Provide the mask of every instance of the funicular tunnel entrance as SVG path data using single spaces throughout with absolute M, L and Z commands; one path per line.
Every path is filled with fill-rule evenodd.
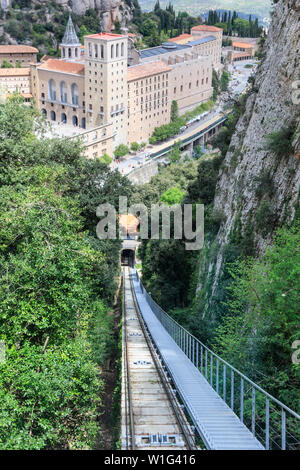
M 126 266 L 134 267 L 135 253 L 135 251 L 131 249 L 123 249 L 121 253 L 121 265 Z

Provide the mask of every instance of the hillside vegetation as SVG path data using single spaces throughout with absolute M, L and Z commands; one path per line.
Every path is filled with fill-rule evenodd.
M 5 104 L 0 104 L 0 160 L 1 164 L 0 191 L 0 340 L 5 342 L 6 359 L 0 366 L 0 449 L 77 449 L 94 447 L 100 432 L 98 420 L 101 409 L 103 382 L 100 377 L 101 367 L 114 346 L 111 310 L 116 289 L 119 270 L 120 241 L 101 241 L 96 238 L 95 228 L 98 221 L 95 214 L 96 208 L 102 202 L 116 203 L 120 193 L 130 195 L 131 184 L 117 172 L 111 172 L 106 165 L 98 161 L 91 161 L 81 156 L 81 146 L 77 141 L 37 138 L 35 133 L 45 125 L 34 109 L 25 108 L 20 98 L 12 96 Z

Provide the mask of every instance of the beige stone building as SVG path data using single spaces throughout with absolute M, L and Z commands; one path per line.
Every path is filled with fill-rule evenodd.
M 217 70 L 219 70 L 221 65 L 221 56 L 222 40 L 223 30 L 219 28 L 212 26 L 200 25 L 190 29 L 192 34 L 182 34 L 176 37 L 170 39 L 169 42 L 175 43 L 179 45 L 189 46 L 199 56 L 207 56 L 211 58 L 213 67 Z
M 22 67 L 29 67 L 31 62 L 36 62 L 37 58 L 38 50 L 33 47 L 25 45 L 0 45 L 0 66 L 5 61 L 12 65 L 13 67 L 17 67 L 18 65 Z
M 133 66 L 128 68 L 127 77 L 128 96 L 127 109 L 127 117 L 128 121 L 127 126 L 128 131 L 127 136 L 128 143 L 146 140 L 152 135 L 154 128 L 170 122 L 170 110 L 169 87 L 171 67 L 162 61 L 157 61 Z
M 88 128 L 108 123 L 112 123 L 114 131 L 114 147 L 127 142 L 127 119 L 126 115 L 127 87 L 127 36 L 108 33 L 100 33 L 85 37 L 85 92 L 86 102 L 87 124 Z
M 49 121 L 59 122 L 63 124 L 70 124 L 86 129 L 86 122 L 84 89 L 85 85 L 84 68 L 84 64 L 64 61 L 57 59 L 50 59 L 43 63 L 31 65 L 31 87 L 33 97 L 38 107 Z
M 30 68 L 0 68 L 0 95 L 2 99 L 6 99 L 10 95 L 16 92 L 20 93 L 24 98 L 25 102 L 29 103 L 32 96 L 31 94 L 30 75 Z
M 218 67 L 221 62 L 222 39 L 223 37 L 223 29 L 214 26 L 206 25 L 199 25 L 191 28 L 191 33 L 195 40 L 204 40 L 204 44 L 206 44 L 205 39 L 208 43 L 209 41 L 207 40 L 213 37 L 217 40 L 213 44 L 211 50 L 207 49 L 212 57 L 213 66 Z M 211 44 L 209 47 L 207 43 L 207 48 L 211 47 Z
M 92 158 L 99 157 L 104 153 L 112 154 L 114 149 L 120 144 L 147 141 L 156 127 L 170 122 L 170 110 L 173 99 L 178 102 L 179 112 L 184 113 L 212 97 L 212 68 L 219 65 L 221 51 L 215 49 L 220 46 L 219 31 L 206 31 L 188 35 L 184 35 L 160 46 L 139 51 L 134 49 L 132 40 L 126 35 L 102 33 L 85 36 L 84 49 L 80 44 L 71 20 L 69 19 L 68 26 L 60 47 L 62 59 L 45 58 L 41 63 L 32 63 L 30 67 L 31 85 L 31 92 L 38 107 L 46 117 L 67 136 L 73 138 L 72 131 L 73 126 L 75 138 L 79 133 L 84 141 L 87 157 Z

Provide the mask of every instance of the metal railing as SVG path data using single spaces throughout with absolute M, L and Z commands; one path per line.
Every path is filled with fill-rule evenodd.
M 267 450 L 300 450 L 300 416 L 295 412 L 267 392 L 207 347 L 167 314 L 152 298 L 145 289 L 136 272 L 136 276 L 143 294 L 154 314 L 175 342 L 209 383 L 216 392 L 228 405 L 261 443 Z

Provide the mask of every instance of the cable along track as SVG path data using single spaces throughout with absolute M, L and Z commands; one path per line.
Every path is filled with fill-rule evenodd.
M 187 450 L 196 450 L 197 448 L 194 442 L 194 436 L 178 401 L 175 393 L 150 339 L 149 335 L 137 308 L 131 284 L 129 267 L 123 267 L 123 329 L 122 334 L 123 338 L 122 345 L 122 411 L 121 444 L 122 450 L 168 450 L 172 449 Z

